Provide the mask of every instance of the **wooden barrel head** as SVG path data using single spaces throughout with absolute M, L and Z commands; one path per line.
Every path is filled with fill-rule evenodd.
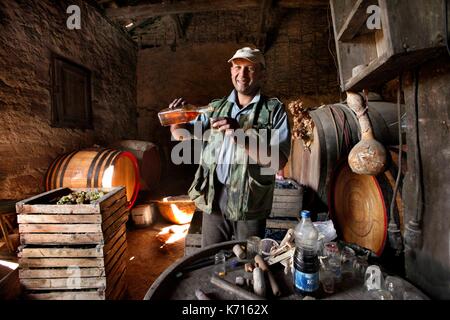
M 340 168 L 336 175 L 334 186 L 332 218 L 343 240 L 350 243 L 354 243 L 371 250 L 381 256 L 386 241 L 387 229 L 387 209 L 382 192 L 376 178 L 371 176 L 359 175 L 352 172 L 348 164 L 344 164 Z
M 47 172 L 45 180 L 47 191 L 53 189 L 62 187 L 77 188 L 91 188 L 125 186 L 129 207 L 132 207 L 137 197 L 139 189 L 139 170 L 136 158 L 131 153 L 113 149 L 108 149 L 91 148 L 71 152 L 58 157 L 50 166 Z
M 126 187 L 127 195 L 127 200 L 132 207 L 137 197 L 139 188 L 139 170 L 136 158 L 129 152 L 121 152 L 117 158 L 112 165 L 113 169 L 113 173 L 111 186 L 116 186 L 123 185 Z
M 140 188 L 143 190 L 155 191 L 158 187 L 161 179 L 162 163 L 159 147 L 155 144 L 147 141 L 137 140 L 120 140 L 113 144 L 114 148 L 124 151 L 130 152 L 137 158 L 140 175 Z

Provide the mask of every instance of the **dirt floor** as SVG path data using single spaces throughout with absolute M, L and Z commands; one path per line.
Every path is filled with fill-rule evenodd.
M 176 228 L 180 226 L 167 222 L 160 214 L 152 226 L 144 228 L 135 228 L 132 223 L 128 223 L 127 238 L 128 251 L 129 259 L 127 269 L 128 291 L 124 299 L 135 300 L 139 300 L 143 298 L 150 287 L 160 274 L 164 272 L 169 266 L 184 256 L 184 247 L 185 233 L 175 242 L 164 245 L 163 244 L 172 234 L 166 231 L 172 226 Z M 186 195 L 193 176 L 192 167 L 172 166 L 165 171 L 165 178 L 160 183 L 158 189 L 149 194 L 142 192 L 135 204 L 144 203 L 148 203 L 149 199 L 159 199 L 166 196 L 171 196 Z
M 173 225 L 161 220 L 156 224 L 147 228 L 137 229 L 133 228 L 128 231 L 127 236 L 128 253 L 129 259 L 127 268 L 128 290 L 125 299 L 132 300 L 141 300 L 145 295 L 152 284 L 158 277 L 161 273 L 173 263 L 184 256 L 184 237 L 175 242 L 170 244 L 162 245 L 163 241 L 167 238 L 165 235 L 158 235 L 163 228 Z

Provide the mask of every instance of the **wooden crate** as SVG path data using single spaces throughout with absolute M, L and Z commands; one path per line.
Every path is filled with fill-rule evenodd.
M 364 89 L 378 88 L 390 80 L 396 78 L 400 73 L 424 63 L 425 61 L 434 59 L 445 52 L 445 39 L 442 35 L 445 25 L 442 0 L 330 0 L 337 57 L 339 68 L 341 91 L 360 91 Z M 369 10 L 372 5 L 379 9 L 380 26 L 371 26 L 370 22 L 377 17 L 374 10 Z
M 56 205 L 56 199 L 73 191 L 89 191 L 90 189 L 59 188 L 36 196 L 17 203 L 16 208 L 18 215 L 19 231 L 21 244 L 18 255 L 19 259 L 19 278 L 24 291 L 25 298 L 34 299 L 120 299 L 126 291 L 127 244 L 126 239 L 126 223 L 128 219 L 128 212 L 125 187 L 117 187 L 108 189 L 104 188 L 99 190 L 108 193 L 93 204 L 61 205 Z
M 265 227 L 272 229 L 288 229 L 294 227 L 298 221 L 297 218 L 302 208 L 303 194 L 303 187 L 294 180 L 292 179 L 285 179 L 286 182 L 289 183 L 295 187 L 294 189 L 285 189 L 276 187 L 274 190 L 273 201 L 271 213 Z

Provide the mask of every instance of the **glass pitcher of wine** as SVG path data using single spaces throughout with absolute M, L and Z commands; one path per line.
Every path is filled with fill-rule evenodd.
M 204 106 L 186 105 L 180 107 L 171 109 L 172 108 L 167 108 L 160 111 L 158 114 L 159 119 L 162 126 L 167 126 L 177 124 L 186 123 L 191 121 L 197 118 L 197 116 L 203 113 L 207 113 L 213 110 L 212 106 L 208 105 Z

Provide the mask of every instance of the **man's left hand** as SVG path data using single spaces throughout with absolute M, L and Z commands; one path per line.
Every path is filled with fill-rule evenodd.
M 221 118 L 211 119 L 211 124 L 212 128 L 217 129 L 220 131 L 222 131 L 235 130 L 240 128 L 240 126 L 236 119 L 235 119 L 228 117 L 219 117 Z

